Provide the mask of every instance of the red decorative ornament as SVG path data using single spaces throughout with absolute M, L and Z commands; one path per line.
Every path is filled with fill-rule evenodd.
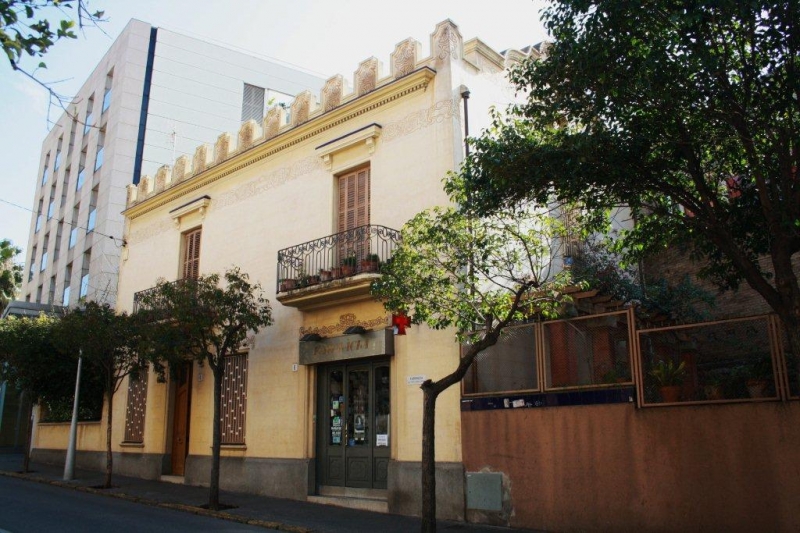
M 411 323 L 410 319 L 407 315 L 403 314 L 392 314 L 392 324 L 394 331 L 394 335 L 406 335 L 406 327 L 411 327 Z

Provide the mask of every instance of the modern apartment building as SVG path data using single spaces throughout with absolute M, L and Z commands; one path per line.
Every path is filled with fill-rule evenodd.
M 74 305 L 81 297 L 115 303 L 119 259 L 123 244 L 123 216 L 127 185 L 138 183 L 140 175 L 151 173 L 202 143 L 214 142 L 219 132 L 238 129 L 240 123 L 250 119 L 261 121 L 267 102 L 285 102 L 304 90 L 318 91 L 324 80 L 313 75 L 279 64 L 163 29 L 132 19 L 93 71 L 43 143 L 29 239 L 26 276 L 21 299 L 34 304 Z

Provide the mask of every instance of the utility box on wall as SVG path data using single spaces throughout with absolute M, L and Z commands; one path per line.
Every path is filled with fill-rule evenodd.
M 467 473 L 467 509 L 491 511 L 502 511 L 502 473 L 482 472 L 475 472 L 473 473 Z

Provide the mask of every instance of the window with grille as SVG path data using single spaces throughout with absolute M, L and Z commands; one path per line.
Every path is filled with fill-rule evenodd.
M 130 374 L 128 382 L 128 390 L 125 431 L 124 441 L 132 443 L 142 443 L 144 436 L 144 429 L 146 406 L 146 399 L 148 379 L 148 371 L 146 368 L 135 374 Z
M 199 265 L 201 234 L 201 228 L 197 229 L 184 234 L 184 240 L 183 245 L 184 249 L 183 260 L 182 278 L 187 279 L 196 279 L 199 275 Z
M 264 115 L 265 89 L 260 87 L 244 83 L 241 120 L 243 123 L 251 119 L 255 120 L 259 124 L 263 121 Z
M 223 362 L 224 366 L 223 374 L 222 393 L 220 410 L 221 444 L 245 444 L 246 406 L 247 374 L 248 358 L 246 353 L 224 357 Z

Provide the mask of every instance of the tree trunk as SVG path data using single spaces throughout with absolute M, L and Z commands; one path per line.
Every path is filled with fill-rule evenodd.
M 435 390 L 431 382 L 427 382 L 422 385 L 423 393 L 423 419 L 422 452 L 422 525 L 421 532 L 426 533 L 436 532 L 436 492 L 435 469 L 435 410 L 436 402 L 439 392 Z
M 27 414 L 26 419 L 26 442 L 24 451 L 22 471 L 24 473 L 28 473 L 30 465 L 30 453 L 32 442 L 32 431 L 33 425 L 32 420 L 34 403 L 30 400 L 28 409 L 26 410 Z M 20 397 L 20 402 L 24 404 L 25 399 L 28 394 L 27 390 L 23 390 Z
M 112 448 L 112 429 L 113 407 L 113 389 L 106 392 L 108 408 L 106 438 L 106 474 L 103 488 L 111 488 L 112 484 L 113 461 Z
M 214 415 L 212 420 L 213 428 L 212 433 L 213 437 L 212 444 L 212 464 L 210 478 L 209 501 L 208 505 L 211 510 L 219 510 L 219 489 L 220 467 L 221 432 L 220 425 L 220 410 L 222 386 L 222 373 L 224 368 L 220 362 L 212 371 L 214 382 L 214 402 L 213 411 Z

